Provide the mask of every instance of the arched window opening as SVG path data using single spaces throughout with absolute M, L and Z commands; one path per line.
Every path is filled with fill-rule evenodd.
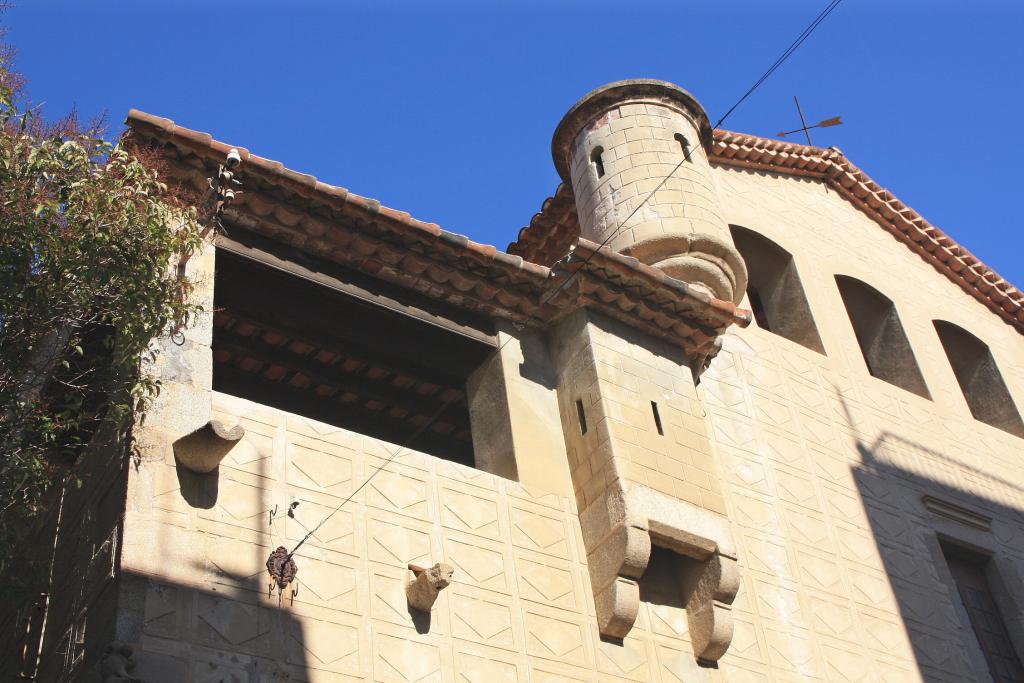
M 835 279 L 852 325 L 865 362 L 871 375 L 930 400 L 930 395 L 894 305 L 892 301 L 866 283 L 847 276 L 836 275 Z
M 1024 438 L 1024 423 L 1010 394 L 988 346 L 968 331 L 950 322 L 935 320 L 933 324 L 970 410 L 975 419 L 1020 437 Z
M 731 226 L 733 241 L 745 261 L 748 271 L 747 297 L 758 327 L 788 339 L 820 353 L 825 352 L 792 257 L 788 252 L 770 240 L 750 230 L 737 226 Z
M 594 148 L 591 154 L 591 160 L 594 165 L 596 173 L 598 178 L 602 178 L 605 174 L 605 169 L 603 159 L 603 148 L 599 146 Z
M 691 160 L 690 151 L 690 145 L 686 137 L 679 133 L 674 135 L 675 140 L 679 143 L 681 150 L 684 156 L 685 160 L 689 161 Z

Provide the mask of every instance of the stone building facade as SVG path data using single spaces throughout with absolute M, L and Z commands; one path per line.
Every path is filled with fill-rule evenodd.
M 670 83 L 628 80 L 593 91 L 571 109 L 556 130 L 552 155 L 564 182 L 504 253 L 240 149 L 242 193 L 224 214 L 225 231 L 185 265 L 208 315 L 178 339 L 162 340 L 154 370 L 164 383 L 158 406 L 137 432 L 140 458 L 110 457 L 69 501 L 54 553 L 55 565 L 82 568 L 55 578 L 45 623 L 28 619 L 5 658 L 39 680 L 238 682 L 301 681 L 946 681 L 1024 681 L 1024 422 L 1024 295 L 853 165 L 842 153 L 712 129 L 697 99 Z M 133 110 L 128 121 L 134 143 L 158 146 L 180 178 L 202 188 L 232 147 L 168 121 Z M 436 562 L 451 566 L 451 580 L 429 586 L 428 610 L 411 606 L 408 585 Z M 296 579 L 274 587 L 264 564 L 278 546 L 293 552 Z

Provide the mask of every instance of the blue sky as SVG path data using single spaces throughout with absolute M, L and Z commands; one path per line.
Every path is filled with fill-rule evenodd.
M 763 2 L 627 1 L 501 1 L 237 2 L 70 2 L 23 0 L 6 14 L 8 38 L 19 50 L 18 67 L 29 78 L 29 94 L 54 117 L 75 105 L 84 116 L 105 111 L 118 124 L 131 106 L 163 116 L 422 218 L 504 248 L 558 184 L 548 147 L 555 125 L 573 102 L 592 88 L 621 78 L 650 77 L 673 81 L 695 93 L 715 122 L 826 4 L 825 0 Z M 1018 204 L 1024 194 L 1016 157 L 1023 147 L 1018 129 L 1024 109 L 1024 2 L 972 0 L 845 0 L 793 57 L 723 124 L 725 128 L 769 136 L 798 126 L 792 98 L 799 95 L 809 120 L 841 115 L 847 125 L 816 132 L 815 144 L 839 146 L 856 164 L 1018 286 L 1024 286 L 1024 263 Z

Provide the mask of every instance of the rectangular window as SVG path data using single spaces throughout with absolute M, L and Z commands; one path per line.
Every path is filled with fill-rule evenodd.
M 993 680 L 1003 683 L 1024 683 L 1024 669 L 1015 651 L 1006 627 L 985 575 L 985 567 L 989 559 L 951 544 L 942 543 L 943 552 L 974 633 L 986 660 Z

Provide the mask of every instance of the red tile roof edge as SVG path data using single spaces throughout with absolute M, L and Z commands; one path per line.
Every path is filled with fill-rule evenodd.
M 378 201 L 357 195 L 344 188 L 323 183 L 312 176 L 292 171 L 279 162 L 254 155 L 247 149 L 216 141 L 211 135 L 179 126 L 171 120 L 131 109 L 125 123 L 131 130 L 160 139 L 173 139 L 176 146 L 185 147 L 203 159 L 220 160 L 233 148 L 239 150 L 245 173 L 253 173 L 300 195 L 348 210 L 355 209 L 365 214 L 368 221 L 386 220 L 399 230 L 417 233 L 426 241 L 443 243 L 455 252 L 470 255 L 478 261 L 521 274 L 538 295 L 550 290 L 552 271 L 548 265 L 534 263 L 517 255 L 499 251 L 494 246 L 477 243 L 462 235 L 441 229 L 437 224 L 421 221 L 404 212 L 381 206 Z M 639 295 L 649 298 L 648 305 L 659 309 L 662 305 L 653 299 L 662 298 L 699 313 L 707 322 L 699 323 L 719 333 L 731 324 L 747 325 L 751 319 L 749 313 L 667 276 L 663 272 L 605 248 L 593 255 L 597 245 L 584 240 L 578 240 L 577 248 L 587 261 L 587 265 L 616 271 L 641 283 Z M 703 349 L 713 338 L 700 332 L 701 339 L 690 339 L 683 345 Z M 551 318 L 550 311 L 538 310 L 529 317 Z M 562 200 L 572 204 L 574 200 L 570 191 Z M 553 306 L 545 302 L 544 310 Z
M 257 172 L 304 196 L 316 198 L 327 203 L 361 211 L 373 219 L 384 219 L 433 241 L 441 241 L 461 248 L 480 262 L 522 271 L 528 276 L 546 281 L 550 268 L 526 260 L 519 256 L 500 251 L 495 246 L 475 242 L 463 235 L 444 230 L 439 225 L 415 219 L 409 213 L 382 206 L 379 201 L 352 193 L 346 189 L 319 181 L 315 176 L 299 173 L 287 168 L 280 162 L 254 155 L 246 148 L 233 146 L 213 139 L 211 135 L 176 125 L 172 120 L 153 115 L 131 108 L 125 122 L 130 129 L 137 130 L 149 129 L 182 142 L 196 153 L 209 156 L 211 151 L 223 157 L 232 148 L 238 149 L 246 172 Z
M 590 267 L 601 267 L 615 270 L 621 274 L 639 279 L 653 289 L 664 288 L 678 300 L 693 299 L 704 306 L 720 326 L 735 324 L 741 327 L 747 327 L 752 320 L 752 313 L 731 303 L 714 297 L 666 274 L 661 269 L 642 263 L 638 259 L 618 253 L 607 246 L 603 246 L 580 237 L 573 247 L 573 257 L 582 257 L 583 263 L 576 266 L 577 268 Z
M 1024 333 L 1024 293 L 1000 276 L 965 248 L 879 185 L 835 148 L 824 149 L 723 130 L 715 130 L 710 160 L 713 164 L 819 179 L 833 187 L 853 205 L 875 221 L 941 273 L 1020 331 Z M 509 252 L 540 263 L 550 263 L 566 252 L 580 232 L 571 188 L 563 183 L 519 233 L 517 240 L 508 246 Z

